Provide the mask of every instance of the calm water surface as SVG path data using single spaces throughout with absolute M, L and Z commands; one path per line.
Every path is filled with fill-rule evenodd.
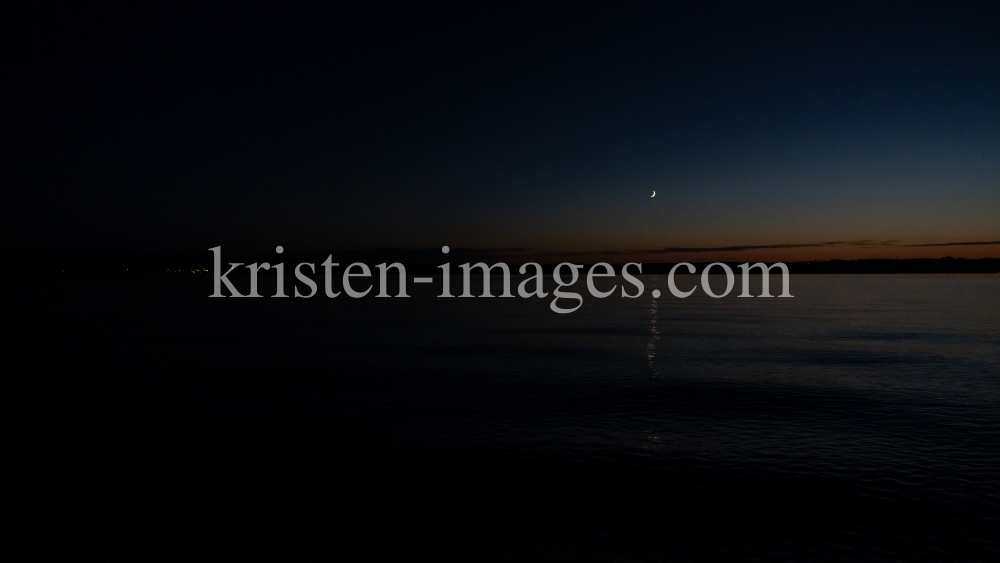
M 6 544 L 15 553 L 57 557 L 94 550 L 113 555 L 144 554 L 169 531 L 171 554 L 209 548 L 246 558 L 448 560 L 654 561 L 723 560 L 996 560 L 1000 494 L 1000 276 L 994 275 L 792 276 L 793 299 L 748 299 L 669 296 L 665 277 L 643 276 L 647 291 L 638 299 L 588 299 L 576 314 L 556 315 L 539 299 L 440 299 L 431 288 L 410 287 L 411 299 L 208 299 L 210 277 L 150 276 L 110 281 L 81 276 L 15 276 L 3 280 L 6 353 L 4 408 Z

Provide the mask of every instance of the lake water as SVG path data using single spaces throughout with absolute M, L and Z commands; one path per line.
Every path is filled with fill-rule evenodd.
M 208 555 L 263 560 L 654 561 L 997 560 L 1000 540 L 1000 275 L 860 275 L 792 276 L 792 299 L 745 298 L 670 297 L 664 277 L 642 276 L 647 291 L 640 299 L 588 298 L 578 312 L 557 316 L 543 299 L 441 299 L 431 287 L 410 287 L 410 299 L 210 299 L 210 276 L 154 275 L 117 280 L 70 275 L 7 275 L 3 284 L 3 546 L 19 559 L 68 560 L 90 554 L 133 560 Z

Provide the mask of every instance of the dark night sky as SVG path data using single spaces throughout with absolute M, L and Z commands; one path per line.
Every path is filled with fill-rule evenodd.
M 381 247 L 525 247 L 532 253 L 617 252 L 645 261 L 760 258 L 786 259 L 1000 255 L 1000 245 L 926 245 L 1000 240 L 1000 6 L 997 2 L 760 4 L 736 2 L 699 7 L 634 4 L 471 7 L 468 3 L 419 8 L 385 5 L 296 12 L 239 6 L 207 12 L 194 8 L 99 13 L 78 7 L 46 8 L 4 17 L 3 252 L 204 253 L 209 246 L 265 252 L 277 244 L 299 251 L 332 251 Z M 683 249 L 784 246 L 692 252 Z

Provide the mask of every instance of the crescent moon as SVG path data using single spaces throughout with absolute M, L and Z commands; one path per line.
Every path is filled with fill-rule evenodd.
M 656 190 L 654 190 L 651 196 L 651 197 L 655 197 L 656 192 L 654 191 Z

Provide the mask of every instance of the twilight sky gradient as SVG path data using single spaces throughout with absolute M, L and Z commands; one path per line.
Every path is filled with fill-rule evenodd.
M 641 261 L 1000 256 L 1000 6 L 997 2 L 731 3 L 705 5 L 583 4 L 480 8 L 458 3 L 431 7 L 347 5 L 325 11 L 275 11 L 238 5 L 208 12 L 195 8 L 102 13 L 75 6 L 7 16 L 3 37 L 9 98 L 3 110 L 3 252 L 203 253 L 211 246 L 268 253 L 278 243 L 294 251 L 331 251 L 385 247 L 528 248 L 522 255 Z

